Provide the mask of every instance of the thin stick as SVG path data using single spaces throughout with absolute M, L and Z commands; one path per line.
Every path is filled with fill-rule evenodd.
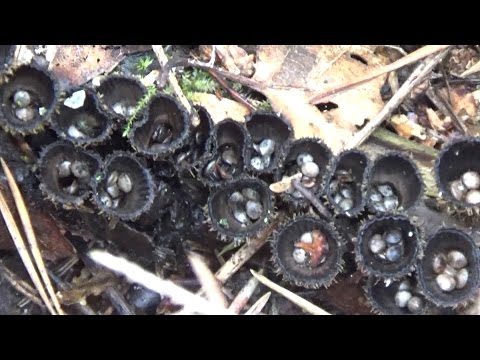
M 232 312 L 222 308 L 201 297 L 194 294 L 174 284 L 173 282 L 160 279 L 156 275 L 145 270 L 138 265 L 131 262 L 125 259 L 111 255 L 107 252 L 99 250 L 93 250 L 89 252 L 89 257 L 99 264 L 104 266 L 127 277 L 131 281 L 141 285 L 164 296 L 170 297 L 171 301 L 177 304 L 182 305 L 193 311 L 206 314 L 229 315 L 233 314 Z
M 312 204 L 323 217 L 330 221 L 333 219 L 332 216 L 327 209 L 315 195 L 311 191 L 307 189 L 296 179 L 292 180 L 292 184 L 296 190 L 297 190 L 308 200 L 312 203 Z
M 348 83 L 337 86 L 322 92 L 322 93 L 313 95 L 310 99 L 309 103 L 316 104 L 322 101 L 326 97 L 331 96 L 340 92 L 345 91 L 370 81 L 380 76 L 420 60 L 426 57 L 448 48 L 448 45 L 427 45 L 390 64 L 374 70 L 362 77 Z
M 192 122 L 194 126 L 198 125 L 200 121 L 197 114 L 193 109 L 188 100 L 183 93 L 180 87 L 173 71 L 165 66 L 169 61 L 163 49 L 163 45 L 152 45 L 152 48 L 156 55 L 158 60 L 162 67 L 164 71 L 168 71 L 168 80 L 178 98 L 187 111 L 192 117 Z
M 32 225 L 29 214 L 22 195 L 13 175 L 2 157 L 0 159 L 3 170 L 5 174 L 17 208 L 31 251 L 41 277 L 57 311 L 60 315 L 64 314 L 52 285 L 45 266 Z
M 448 50 L 446 50 L 430 58 L 425 59 L 412 73 L 399 89 L 392 97 L 378 114 L 361 130 L 355 134 L 347 147 L 347 149 L 355 148 L 364 142 L 375 130 L 400 104 L 406 97 L 418 84 L 422 82 L 425 78 L 444 57 L 447 54 Z
M 229 309 L 238 314 L 239 314 L 246 305 L 251 297 L 258 286 L 260 282 L 256 278 L 252 276 L 252 277 L 245 285 L 240 291 L 230 305 Z M 259 274 L 263 275 L 264 271 L 262 268 L 259 272 Z
M 40 279 L 26 247 L 24 240 L 17 225 L 4 197 L 2 192 L 0 190 L 0 208 L 3 218 L 26 269 L 39 293 L 40 296 L 52 315 L 56 315 L 57 313 L 53 307 Z
M 237 92 L 230 87 L 226 81 L 226 80 L 221 77 L 211 70 L 208 70 L 209 74 L 216 79 L 221 86 L 236 100 L 246 107 L 252 112 L 256 110 L 256 108 L 245 99 Z
M 431 158 L 435 158 L 438 154 L 439 151 L 432 147 L 430 147 L 411 141 L 396 134 L 384 128 L 380 127 L 372 133 L 371 137 L 385 144 L 396 147 L 402 150 L 407 151 Z
M 223 284 L 245 264 L 267 241 L 273 231 L 281 221 L 285 218 L 285 214 L 281 213 L 255 238 L 250 240 L 237 251 L 215 274 L 216 278 Z
M 271 295 L 271 292 L 268 292 L 265 294 L 256 302 L 252 306 L 245 314 L 246 315 L 258 315 L 263 309 L 266 305 Z
M 280 294 L 307 312 L 314 315 L 332 315 L 308 301 L 288 290 L 278 285 L 264 276 L 259 274 L 251 269 L 250 271 L 254 277 L 258 279 L 261 283 Z
M 38 292 L 34 289 L 27 283 L 26 283 L 15 274 L 2 263 L 0 263 L 0 269 L 2 270 L 4 278 L 8 281 L 13 288 L 25 296 L 29 300 L 42 307 L 46 307 L 45 306 L 42 301 L 37 295 Z
M 202 285 L 202 289 L 204 290 L 207 297 L 210 301 L 220 307 L 227 308 L 228 304 L 221 290 L 221 287 L 218 281 L 208 267 L 203 261 L 197 254 L 192 253 L 188 255 L 189 260 L 194 272 Z

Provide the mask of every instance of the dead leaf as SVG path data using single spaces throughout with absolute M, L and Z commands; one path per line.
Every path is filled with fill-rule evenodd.
M 390 121 L 392 125 L 395 129 L 398 134 L 403 137 L 408 139 L 412 137 L 412 136 L 421 140 L 425 140 L 426 136 L 425 129 L 420 125 L 408 119 L 406 115 L 403 114 L 399 115 L 393 115 Z
M 67 45 L 65 46 L 57 46 L 57 52 L 49 67 L 53 74 L 59 79 L 61 87 L 65 90 L 82 85 L 102 73 L 108 73 L 114 69 L 125 56 L 121 48 L 96 45 Z
M 311 96 L 333 86 L 343 84 L 356 79 L 387 63 L 386 58 L 374 54 L 375 46 L 295 46 L 258 46 L 254 79 L 265 87 L 264 95 L 269 99 L 275 111 L 281 113 L 290 120 L 295 131 L 295 137 L 316 136 L 322 138 L 334 152 L 340 152 L 356 131 L 364 124 L 366 119 L 371 119 L 381 110 L 384 105 L 380 95 L 380 89 L 385 80 L 386 74 L 354 88 L 325 98 L 324 104 L 317 107 L 308 103 Z
M 246 116 L 250 113 L 248 108 L 241 104 L 235 101 L 226 98 L 218 99 L 215 94 L 201 93 L 194 93 L 192 98 L 193 104 L 200 105 L 206 109 L 210 115 L 214 123 L 217 123 L 222 120 L 229 118 L 240 122 L 244 122 Z
M 230 72 L 236 75 L 240 75 L 248 77 L 252 76 L 254 72 L 254 62 L 255 56 L 252 54 L 249 55 L 245 50 L 240 47 L 236 45 L 216 45 L 216 53 L 220 59 L 225 68 Z
M 272 192 L 277 193 L 281 193 L 285 192 L 290 189 L 292 189 L 292 182 L 295 180 L 300 180 L 302 177 L 302 173 L 299 172 L 291 176 L 283 178 L 283 179 L 275 183 L 270 184 L 269 188 Z
M 433 109 L 429 108 L 426 109 L 427 117 L 431 127 L 435 130 L 441 132 L 445 132 L 448 126 L 451 122 L 450 117 L 446 118 L 442 121 Z
M 464 120 L 475 117 L 477 114 L 477 107 L 475 99 L 473 93 L 468 91 L 465 87 L 461 86 L 452 87 L 450 91 L 450 99 L 452 107 L 456 114 Z M 447 97 L 447 90 L 445 89 L 440 90 L 445 99 Z M 466 116 L 466 119 L 463 118 Z

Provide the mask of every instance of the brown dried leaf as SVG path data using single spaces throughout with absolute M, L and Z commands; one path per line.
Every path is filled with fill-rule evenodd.
M 215 94 L 199 93 L 194 93 L 192 98 L 193 104 L 200 105 L 206 109 L 212 118 L 212 122 L 216 123 L 227 118 L 232 119 L 236 121 L 243 122 L 245 121 L 245 117 L 250 113 L 248 108 L 241 104 L 235 101 L 226 98 L 218 99 Z
M 400 136 L 407 138 L 407 139 L 413 136 L 421 140 L 425 140 L 426 136 L 425 129 L 420 125 L 408 119 L 406 115 L 403 114 L 399 115 L 393 115 L 390 121 L 392 125 Z
M 67 45 L 65 46 L 58 46 L 56 55 L 50 64 L 49 70 L 58 78 L 63 89 L 69 89 L 84 84 L 99 74 L 112 71 L 125 56 L 122 49 L 109 46 L 91 45 Z
M 340 151 L 366 119 L 371 119 L 383 108 L 383 102 L 380 95 L 380 89 L 385 80 L 386 74 L 354 88 L 325 98 L 324 103 L 329 105 L 332 109 L 322 112 L 315 106 L 309 104 L 309 100 L 314 93 L 319 93 L 336 85 L 344 84 L 357 79 L 386 64 L 387 59 L 374 54 L 375 46 L 332 46 L 259 46 L 257 53 L 256 71 L 253 78 L 266 87 L 264 93 L 270 101 L 274 110 L 281 113 L 290 120 L 295 131 L 295 137 L 317 136 L 323 139 L 334 152 Z
M 216 45 L 216 53 L 220 59 L 225 68 L 230 72 L 236 75 L 240 75 L 248 77 L 252 76 L 254 72 L 254 64 L 255 56 L 252 54 L 249 55 L 245 50 L 240 47 L 236 45 Z
M 449 118 L 442 121 L 433 109 L 429 108 L 426 109 L 427 117 L 431 127 L 435 130 L 439 131 L 440 132 L 445 132 L 446 128 L 446 125 L 448 125 L 448 121 L 445 121 L 449 119 Z
M 468 91 L 465 87 L 461 86 L 451 88 L 450 94 L 450 98 L 452 107 L 456 114 L 462 118 L 465 116 L 468 118 L 474 118 L 477 114 L 477 107 L 475 99 L 473 93 Z M 443 93 L 446 99 L 447 93 L 446 89 L 442 89 L 442 93 Z

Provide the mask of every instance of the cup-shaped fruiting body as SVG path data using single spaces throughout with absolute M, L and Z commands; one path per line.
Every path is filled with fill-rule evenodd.
M 343 265 L 342 257 L 345 251 L 345 247 L 338 233 L 332 225 L 318 218 L 307 216 L 302 216 L 288 222 L 276 235 L 271 243 L 273 259 L 277 271 L 283 275 L 283 278 L 293 284 L 307 288 L 318 288 L 322 286 L 328 287 L 336 276 L 342 269 Z
M 219 187 L 212 192 L 208 200 L 208 211 L 212 227 L 218 232 L 222 240 L 233 239 L 238 242 L 254 236 L 262 229 L 267 226 L 272 215 L 273 209 L 272 195 L 267 185 L 261 180 L 249 178 L 244 178 L 231 181 Z
M 107 158 L 102 166 L 101 172 L 96 176 L 93 187 L 93 197 L 98 207 L 108 215 L 117 217 L 123 220 L 134 220 L 150 208 L 154 199 L 154 184 L 153 179 L 149 171 L 136 157 L 129 153 L 125 152 L 115 152 Z
M 248 147 L 249 156 L 250 160 L 246 165 L 248 171 L 258 174 L 272 174 L 277 168 L 281 155 L 282 150 L 290 139 L 293 138 L 293 129 L 287 121 L 273 113 L 261 112 L 254 112 L 246 122 L 246 127 L 251 139 L 251 142 Z
M 191 131 L 191 135 L 186 145 L 175 152 L 172 161 L 176 169 L 180 171 L 189 169 L 200 160 L 200 158 L 206 153 L 206 145 L 213 128 L 213 122 L 208 112 L 203 107 L 195 106 L 198 114 L 199 122 L 196 126 L 192 126 Z
M 439 306 L 445 307 L 454 306 L 465 303 L 474 296 L 479 287 L 480 270 L 479 253 L 474 241 L 467 234 L 460 230 L 452 228 L 444 228 L 439 230 L 429 238 L 425 250 L 425 255 L 418 263 L 418 280 L 423 292 L 428 299 Z
M 403 215 L 387 215 L 389 214 L 373 218 L 363 224 L 359 231 L 355 245 L 356 260 L 363 272 L 372 275 L 386 279 L 397 279 L 408 274 L 413 270 L 417 260 L 422 254 L 422 244 L 421 233 L 417 227 L 410 222 L 409 218 Z
M 91 181 L 100 167 L 101 159 L 97 154 L 75 147 L 71 143 L 64 141 L 58 141 L 47 146 L 42 153 L 39 162 L 39 171 L 40 189 L 52 200 L 68 206 L 74 205 L 79 206 L 91 195 Z
M 121 120 L 125 120 L 134 115 L 137 106 L 139 102 L 147 93 L 146 89 L 138 79 L 131 77 L 119 75 L 111 75 L 104 78 L 96 90 L 99 94 L 100 104 L 103 110 L 107 111 L 111 115 L 116 118 Z
M 52 76 L 46 71 L 31 65 L 23 65 L 14 69 L 11 73 L 7 75 L 5 82 L 0 87 L 0 124 L 4 126 L 7 130 L 24 134 L 33 133 L 41 129 L 49 120 L 56 107 L 59 94 L 58 84 Z
M 390 152 L 377 158 L 369 169 L 367 191 L 367 203 L 370 211 L 381 214 L 384 213 L 392 213 L 401 210 L 406 210 L 416 205 L 423 195 L 423 183 L 422 178 L 415 163 L 408 157 L 400 153 L 394 152 Z
M 331 150 L 319 139 L 315 138 L 302 138 L 292 142 L 284 149 L 278 170 L 275 174 L 275 180 L 279 181 L 286 177 L 301 174 L 300 182 L 304 187 L 308 189 L 316 195 L 320 194 L 323 190 L 328 171 L 329 166 L 331 166 L 332 154 Z M 305 207 L 311 203 L 297 190 L 292 186 L 280 196 L 286 202 L 297 207 Z
M 347 150 L 338 155 L 335 159 L 328 177 L 326 188 L 326 193 L 328 201 L 334 209 L 336 213 L 345 215 L 350 217 L 354 217 L 358 215 L 363 211 L 366 202 L 365 195 L 365 190 L 367 179 L 367 172 L 370 164 L 366 153 L 358 150 Z
M 415 277 L 405 277 L 388 284 L 373 276 L 369 276 L 365 290 L 367 298 L 374 310 L 384 315 L 422 315 L 426 313 L 432 305 L 424 296 L 416 281 Z
M 130 140 L 132 145 L 137 151 L 155 158 L 164 158 L 173 153 L 178 149 L 185 145 L 190 134 L 190 118 L 185 110 L 178 101 L 171 97 L 163 94 L 159 94 L 152 98 L 148 105 L 144 115 L 144 119 L 140 122 L 136 123 L 134 128 L 131 133 Z
M 78 145 L 84 145 L 97 144 L 107 139 L 111 133 L 114 125 L 113 119 L 104 111 L 100 108 L 96 94 L 91 90 L 87 88 L 79 88 L 69 92 L 66 97 L 60 105 L 58 113 L 53 116 L 52 121 L 52 126 L 59 136 L 70 141 Z
M 461 138 L 450 143 L 444 147 L 436 159 L 435 168 L 435 177 L 441 196 L 453 205 L 458 210 L 470 215 L 478 214 L 480 206 L 480 138 Z
M 207 186 L 217 186 L 231 180 L 238 179 L 244 174 L 245 164 L 248 160 L 248 155 L 247 148 L 250 141 L 248 134 L 242 124 L 230 119 L 225 119 L 215 125 L 211 135 L 207 143 L 207 153 L 199 162 L 197 166 L 200 178 Z

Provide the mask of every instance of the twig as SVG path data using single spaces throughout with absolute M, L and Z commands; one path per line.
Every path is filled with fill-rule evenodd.
M 223 284 L 245 264 L 267 241 L 274 229 L 282 222 L 286 215 L 280 212 L 275 219 L 255 238 L 251 239 L 236 252 L 215 274 L 216 278 Z
M 246 305 L 251 297 L 258 286 L 259 282 L 255 277 L 252 277 L 245 285 L 240 291 L 230 305 L 229 309 L 238 314 L 239 314 Z M 259 271 L 259 274 L 263 275 L 264 271 L 263 269 Z
M 278 285 L 264 276 L 259 274 L 251 269 L 250 271 L 253 275 L 256 278 L 263 284 L 286 298 L 307 312 L 314 315 L 332 315 L 308 301 L 288 290 Z
M 237 92 L 229 86 L 227 82 L 221 77 L 214 72 L 216 71 L 208 70 L 209 74 L 216 79 L 221 86 L 225 88 L 230 95 L 236 100 L 242 104 L 246 107 L 252 112 L 256 111 L 256 108 L 245 99 Z
M 8 281 L 13 288 L 25 296 L 29 300 L 42 307 L 45 307 L 41 299 L 37 296 L 38 292 L 27 283 L 21 279 L 13 272 L 9 269 L 2 263 L 0 261 L 0 269 L 3 273 L 4 278 Z
M 17 208 L 30 249 L 34 260 L 38 268 L 41 278 L 45 284 L 47 290 L 57 311 L 60 315 L 64 314 L 57 297 L 50 280 L 41 254 L 26 205 L 13 175 L 2 157 L 0 160 L 5 174 Z
M 265 89 L 265 85 L 254 80 L 241 75 L 237 75 L 209 65 L 208 63 L 204 63 L 199 61 L 185 58 L 171 58 L 168 62 L 164 67 L 164 72 L 161 76 L 159 82 L 159 86 L 162 87 L 166 84 L 166 78 L 165 71 L 170 71 L 177 67 L 190 67 L 199 68 L 206 71 L 212 71 L 221 77 L 234 81 L 260 92 Z
M 372 133 L 371 137 L 384 143 L 406 151 L 411 152 L 431 158 L 435 158 L 438 154 L 438 150 L 409 140 L 402 137 L 384 128 L 380 127 Z
M 296 190 L 298 190 L 303 196 L 304 197 L 312 203 L 312 204 L 322 216 L 326 219 L 330 221 L 333 219 L 332 216 L 328 210 L 316 196 L 311 191 L 307 189 L 296 179 L 292 180 L 292 184 Z
M 1 191 L 0 192 L 0 208 L 3 218 L 20 256 L 24 264 L 26 269 L 39 293 L 40 296 L 52 315 L 56 315 L 57 313 L 52 304 L 46 292 L 26 247 L 25 242 L 15 221 L 13 216 Z
M 385 74 L 420 60 L 426 57 L 444 50 L 450 46 L 447 45 L 427 45 L 390 64 L 374 70 L 362 77 L 348 83 L 335 86 L 322 92 L 322 93 L 313 95 L 310 99 L 309 103 L 313 104 L 317 104 L 322 101 L 326 97 L 331 96 L 340 92 L 348 90 L 365 83 Z
M 260 314 L 263 309 L 267 303 L 270 298 L 271 294 L 271 292 L 268 292 L 265 294 L 256 302 L 252 306 L 245 314 L 246 315 L 256 315 Z
M 188 257 L 191 265 L 195 274 L 199 280 L 202 285 L 202 289 L 204 290 L 207 297 L 210 301 L 220 307 L 227 308 L 228 304 L 221 290 L 221 287 L 218 281 L 208 267 L 197 254 L 192 253 L 188 255 Z
M 152 45 L 152 48 L 156 55 L 159 62 L 163 69 L 162 78 L 168 73 L 168 80 L 174 91 L 180 101 L 192 118 L 192 124 L 195 126 L 200 123 L 198 116 L 183 93 L 180 87 L 173 71 L 166 66 L 169 61 L 163 49 L 162 45 Z
M 406 97 L 433 69 L 444 57 L 448 53 L 448 49 L 438 54 L 426 59 L 419 65 L 417 67 L 399 89 L 385 105 L 381 111 L 362 129 L 355 134 L 347 147 L 347 149 L 355 148 L 364 142 L 375 130 L 400 104 Z
M 209 301 L 186 290 L 174 284 L 173 282 L 160 279 L 156 275 L 145 270 L 138 265 L 130 262 L 125 259 L 111 255 L 107 252 L 99 250 L 91 250 L 88 255 L 96 262 L 108 268 L 125 276 L 132 282 L 140 284 L 145 287 L 162 295 L 170 297 L 171 301 L 177 304 L 182 305 L 190 310 L 201 313 L 208 314 L 228 315 L 233 313 L 214 304 Z

